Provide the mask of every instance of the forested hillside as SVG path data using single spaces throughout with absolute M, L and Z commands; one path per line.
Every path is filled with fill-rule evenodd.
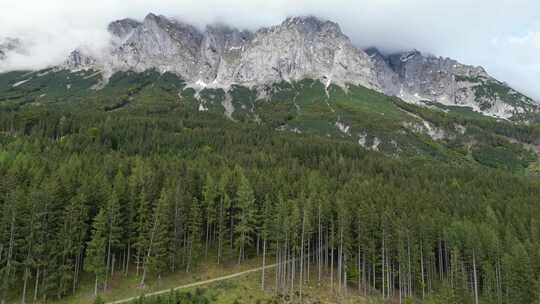
M 196 272 L 203 260 L 214 256 L 217 263 L 239 263 L 259 255 L 278 263 L 274 275 L 265 277 L 267 291 L 302 301 L 304 284 L 328 279 L 335 292 L 353 292 L 359 295 L 425 303 L 533 303 L 540 300 L 540 181 L 530 172 L 538 158 L 531 150 L 538 142 L 538 128 L 475 116 L 472 112 L 446 112 L 413 106 L 359 87 L 348 92 L 333 88 L 328 106 L 323 87 L 311 82 L 276 91 L 270 101 L 261 102 L 243 88 L 236 89 L 236 110 L 230 118 L 223 114 L 220 102 L 209 102 L 220 94 L 207 91 L 206 111 L 197 110 L 201 103 L 188 88 L 178 98 L 176 80 L 148 75 L 134 80 L 126 76 L 93 93 L 77 89 L 74 83 L 69 92 L 43 84 L 32 87 L 17 86 L 2 93 L 0 120 L 0 294 L 1 302 L 51 302 L 78 292 L 82 276 L 92 276 L 96 296 L 111 288 L 111 281 L 120 276 L 136 277 L 141 288 L 174 272 Z M 439 139 L 411 131 L 402 122 L 426 121 L 454 135 Z M 363 147 L 358 140 L 335 127 L 336 118 L 346 120 L 352 130 L 369 133 Z M 239 102 L 258 104 L 253 112 Z

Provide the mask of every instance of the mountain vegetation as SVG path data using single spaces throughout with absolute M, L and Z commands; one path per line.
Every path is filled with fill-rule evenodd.
M 327 88 L 315 79 L 267 86 L 265 99 L 248 87 L 235 86 L 232 90 L 210 89 L 195 91 L 173 74 L 152 71 L 117 73 L 99 91 L 91 88 L 99 84 L 99 76 L 90 71 L 47 70 L 33 73 L 17 72 L 0 75 L 0 302 L 51 302 L 78 293 L 82 276 L 91 276 L 97 301 L 117 277 L 136 277 L 140 288 L 175 272 L 196 272 L 202 261 L 212 258 L 217 263 L 244 263 L 255 256 L 278 263 L 274 272 L 261 272 L 261 289 L 302 302 L 305 284 L 329 280 L 332 291 L 411 303 L 533 303 L 540 300 L 540 220 L 540 182 L 531 169 L 537 166 L 538 127 L 482 116 L 465 108 L 416 106 L 359 86 Z M 204 294 L 177 294 L 167 297 L 140 299 L 136 303 L 203 303 Z

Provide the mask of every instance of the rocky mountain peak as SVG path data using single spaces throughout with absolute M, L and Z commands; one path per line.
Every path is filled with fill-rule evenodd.
M 369 47 L 364 50 L 369 56 L 373 58 L 376 57 L 385 59 L 384 58 L 384 56 L 378 48 L 374 47 Z
M 76 49 L 70 53 L 64 64 L 67 66 L 83 70 L 84 69 L 90 69 L 94 68 L 97 62 L 98 61 L 94 58 L 88 55 L 81 49 Z
M 319 79 L 327 86 L 332 83 L 342 86 L 349 84 L 360 85 L 416 103 L 426 101 L 437 102 L 447 105 L 469 106 L 476 110 L 500 117 L 508 117 L 527 110 L 527 106 L 506 106 L 518 97 L 520 103 L 528 101 L 526 97 L 512 93 L 504 94 L 509 88 L 488 75 L 483 68 L 465 65 L 449 58 L 436 57 L 416 50 L 412 50 L 386 55 L 375 48 L 362 50 L 354 46 L 350 39 L 343 34 L 338 24 L 312 16 L 291 17 L 277 25 L 260 29 L 254 32 L 242 31 L 223 24 L 209 25 L 202 31 L 189 24 L 160 15 L 149 13 L 142 22 L 129 19 L 119 20 L 111 23 L 108 28 L 114 37 L 109 53 L 96 60 L 78 50 L 69 56 L 66 66 L 77 69 L 84 68 L 104 69 L 109 76 L 118 71 L 132 70 L 138 72 L 153 69 L 163 72 L 172 72 L 182 77 L 189 84 L 200 88 L 211 87 L 228 87 L 232 85 L 261 86 L 282 81 L 297 81 L 306 78 Z
M 314 16 L 297 16 L 295 17 L 290 17 L 283 21 L 281 25 L 282 27 L 293 28 L 305 33 L 316 32 L 334 32 L 340 35 L 342 34 L 339 24 L 326 20 L 324 20 Z
M 133 32 L 133 30 L 141 25 L 141 23 L 135 20 L 127 18 L 127 19 L 118 20 L 110 23 L 108 27 L 108 31 L 113 35 L 119 38 L 123 39 L 125 38 Z
M 306 78 L 324 79 L 325 82 L 360 84 L 372 88 L 379 88 L 373 76 L 373 66 L 367 54 L 353 46 L 349 38 L 342 34 L 338 24 L 311 16 L 289 18 L 279 25 L 261 29 L 254 33 L 243 31 L 221 24 L 208 25 L 203 32 L 193 26 L 167 17 L 150 13 L 140 22 L 130 19 L 119 20 L 111 23 L 108 28 L 114 37 L 110 52 L 95 64 L 105 67 L 111 75 L 116 71 L 128 70 L 141 71 L 152 68 L 176 73 L 191 83 L 196 83 L 204 87 L 209 85 L 226 86 L 237 84 L 252 86 L 282 81 L 299 80 Z M 84 59 L 81 51 L 71 54 L 67 65 L 72 64 L 79 69 L 82 63 L 92 61 Z

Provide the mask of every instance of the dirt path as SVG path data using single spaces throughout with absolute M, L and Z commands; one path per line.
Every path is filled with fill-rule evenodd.
M 252 269 L 232 274 L 207 280 L 191 283 L 175 287 L 173 290 L 177 290 L 184 289 L 210 284 L 216 282 L 230 279 L 245 275 L 251 273 L 260 271 L 264 268 L 262 267 Z M 127 303 L 135 300 L 139 298 L 139 296 L 132 297 L 123 299 L 110 302 L 107 302 L 107 304 L 118 304 Z M 147 297 L 165 294 L 169 293 L 171 290 L 170 288 L 146 294 L 144 295 Z M 278 264 L 273 264 L 263 267 L 266 269 L 275 267 Z

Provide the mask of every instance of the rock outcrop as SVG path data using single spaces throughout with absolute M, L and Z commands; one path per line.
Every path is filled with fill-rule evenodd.
M 307 78 L 318 79 L 326 85 L 333 83 L 342 86 L 349 84 L 359 85 L 416 103 L 435 102 L 448 106 L 466 106 L 488 115 L 505 118 L 535 110 L 536 106 L 531 100 L 490 76 L 483 68 L 464 65 L 452 59 L 432 56 L 413 51 L 384 55 L 375 48 L 364 50 L 355 47 L 349 38 L 343 34 L 338 24 L 314 17 L 291 17 L 278 25 L 260 29 L 254 32 L 243 31 L 223 25 L 209 25 L 202 31 L 193 26 L 167 17 L 150 14 L 141 22 L 130 19 L 117 20 L 107 27 L 113 37 L 108 51 L 101 55 L 93 57 L 79 50 L 74 51 L 69 57 L 64 66 L 71 69 L 93 69 L 102 70 L 106 76 L 115 72 L 130 70 L 140 72 L 150 69 L 178 74 L 193 87 L 229 87 L 233 85 L 262 86 L 281 81 L 295 81 Z
M 289 18 L 279 25 L 261 29 L 253 33 L 232 28 L 222 25 L 207 26 L 203 32 L 190 25 L 161 16 L 149 14 L 141 23 L 130 19 L 115 21 L 109 25 L 109 31 L 114 36 L 109 53 L 94 59 L 95 65 L 113 72 L 125 70 L 143 71 L 152 68 L 165 72 L 173 72 L 181 76 L 189 82 L 203 86 L 228 86 L 235 84 L 251 86 L 307 78 L 319 79 L 327 83 L 333 82 L 342 85 L 348 83 L 360 85 L 375 89 L 381 89 L 377 81 L 373 62 L 365 52 L 355 47 L 347 36 L 343 34 L 337 24 L 329 21 L 324 21 L 314 17 L 299 17 Z M 71 55 L 65 66 L 76 69 L 85 67 L 91 60 L 81 60 L 80 52 Z

